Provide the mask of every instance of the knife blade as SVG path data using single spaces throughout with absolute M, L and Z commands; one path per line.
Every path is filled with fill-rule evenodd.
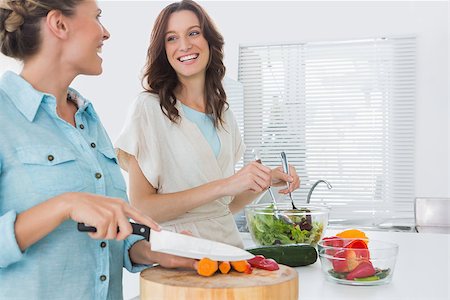
M 209 240 L 178 233 L 172 232 L 165 230 L 158 231 L 153 231 L 150 237 L 150 241 L 153 252 L 154 251 L 196 259 L 207 258 L 218 261 L 235 261 L 251 259 L 254 255 L 240 248 L 219 242 Z
M 166 230 L 156 231 L 151 231 L 148 226 L 141 224 L 130 222 L 133 230 L 132 234 L 140 235 L 150 242 L 152 251 L 164 253 L 178 256 L 196 259 L 207 258 L 218 261 L 235 261 L 251 259 L 255 256 L 249 252 L 237 247 L 222 243 L 178 233 L 172 232 Z M 96 227 L 88 226 L 82 223 L 78 223 L 78 230 L 82 232 L 96 232 Z

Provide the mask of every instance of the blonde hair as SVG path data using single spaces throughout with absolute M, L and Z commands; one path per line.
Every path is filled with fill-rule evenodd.
M 7 56 L 22 60 L 36 53 L 40 45 L 40 20 L 47 16 L 48 12 L 52 10 L 59 10 L 64 14 L 69 16 L 74 14 L 75 6 L 84 0 L 0 0 L 0 51 Z

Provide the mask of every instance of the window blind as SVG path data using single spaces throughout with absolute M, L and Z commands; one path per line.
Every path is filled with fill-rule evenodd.
M 243 136 L 248 150 L 258 148 L 265 164 L 273 167 L 280 165 L 280 152 L 285 151 L 291 164 L 295 166 L 301 178 L 301 188 L 292 195 L 298 203 L 304 203 L 310 188 L 318 179 L 326 179 L 334 187 L 329 191 L 324 184 L 317 186 L 311 197 L 311 203 L 323 203 L 331 207 L 330 223 L 366 225 L 371 227 L 390 223 L 413 224 L 414 174 L 414 140 L 416 49 L 416 39 L 412 36 L 405 37 L 375 38 L 341 41 L 276 44 L 240 45 L 238 77 L 244 88 L 243 115 L 238 117 L 238 122 L 243 125 Z M 247 151 L 244 158 L 244 164 L 252 160 L 251 152 Z

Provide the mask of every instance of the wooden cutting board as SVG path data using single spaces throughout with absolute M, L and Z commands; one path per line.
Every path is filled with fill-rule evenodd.
M 239 273 L 235 271 L 225 274 L 216 274 L 210 277 L 204 277 L 191 270 L 180 270 L 166 269 L 159 267 L 150 268 L 143 271 L 140 276 L 140 300 L 172 300 L 196 299 L 207 300 L 217 299 L 232 300 L 271 300 L 275 299 L 292 300 L 298 300 L 298 272 L 292 268 L 280 264 L 280 269 L 276 271 L 267 271 L 254 268 L 252 274 Z

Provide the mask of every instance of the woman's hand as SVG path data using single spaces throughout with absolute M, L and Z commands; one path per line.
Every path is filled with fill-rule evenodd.
M 289 165 L 289 171 L 290 175 L 287 174 L 283 172 L 283 168 L 281 166 L 273 169 L 271 170 L 272 184 L 274 186 L 281 186 L 286 185 L 287 182 L 289 182 L 289 190 L 288 188 L 280 190 L 279 193 L 286 194 L 295 190 L 299 188 L 300 184 L 300 179 L 296 172 L 295 166 Z
M 149 217 L 143 214 L 126 202 L 121 199 L 102 196 L 93 194 L 83 193 L 69 193 L 65 195 L 68 207 L 66 217 L 96 228 L 98 232 L 92 233 L 88 233 L 93 239 L 110 239 L 123 240 L 129 236 L 132 232 L 132 228 L 129 222 L 128 218 L 132 218 L 136 222 L 149 226 L 153 230 L 160 231 L 160 226 Z
M 248 191 L 255 193 L 259 193 L 263 191 L 269 187 L 271 183 L 271 169 L 259 163 L 255 162 L 251 162 L 235 174 L 225 179 L 223 184 L 224 194 L 230 196 L 234 196 L 242 193 Z
M 282 186 L 286 185 L 286 181 L 290 183 L 289 189 L 287 188 L 280 190 L 279 193 L 286 194 L 295 190 L 300 186 L 300 179 L 296 172 L 295 167 L 289 165 L 289 171 L 291 175 L 284 173 L 282 167 L 278 167 L 272 170 L 269 169 L 270 173 L 268 174 L 264 172 L 265 174 L 264 184 L 258 184 L 259 189 L 249 189 L 245 190 L 239 189 L 235 190 L 241 193 L 235 193 L 237 194 L 229 205 L 229 209 L 233 214 L 238 212 L 251 202 L 257 197 L 257 193 L 262 191 L 266 189 L 270 186 Z M 255 166 L 262 166 L 266 172 L 268 168 L 256 162 L 249 164 Z M 233 176 L 229 178 L 232 178 L 235 176 L 239 174 L 239 172 Z M 243 181 L 239 182 L 245 186 Z M 269 174 L 269 178 L 265 177 Z M 244 167 L 240 172 L 245 169 Z
M 150 256 L 150 260 L 160 265 L 165 268 L 185 268 L 192 269 L 196 270 L 198 261 L 193 259 L 182 257 L 172 255 L 159 252 L 155 252 L 151 251 Z
M 198 261 L 193 259 L 181 257 L 153 251 L 151 249 L 150 242 L 143 240 L 135 243 L 129 250 L 130 256 L 131 261 L 135 264 L 152 264 L 156 263 L 166 268 L 181 268 L 196 269 Z
M 93 238 L 98 239 L 113 239 L 122 240 L 132 233 L 132 227 L 127 218 L 131 218 L 140 223 L 144 224 L 157 231 L 160 231 L 159 225 L 150 218 L 141 213 L 121 199 L 86 193 L 72 192 L 74 193 L 65 193 L 52 198 L 18 214 L 14 226 L 15 233 L 17 242 L 21 250 L 23 251 L 47 235 L 65 221 L 69 219 L 91 226 L 96 227 L 97 232 L 88 234 Z M 118 227 L 120 232 L 116 231 Z

